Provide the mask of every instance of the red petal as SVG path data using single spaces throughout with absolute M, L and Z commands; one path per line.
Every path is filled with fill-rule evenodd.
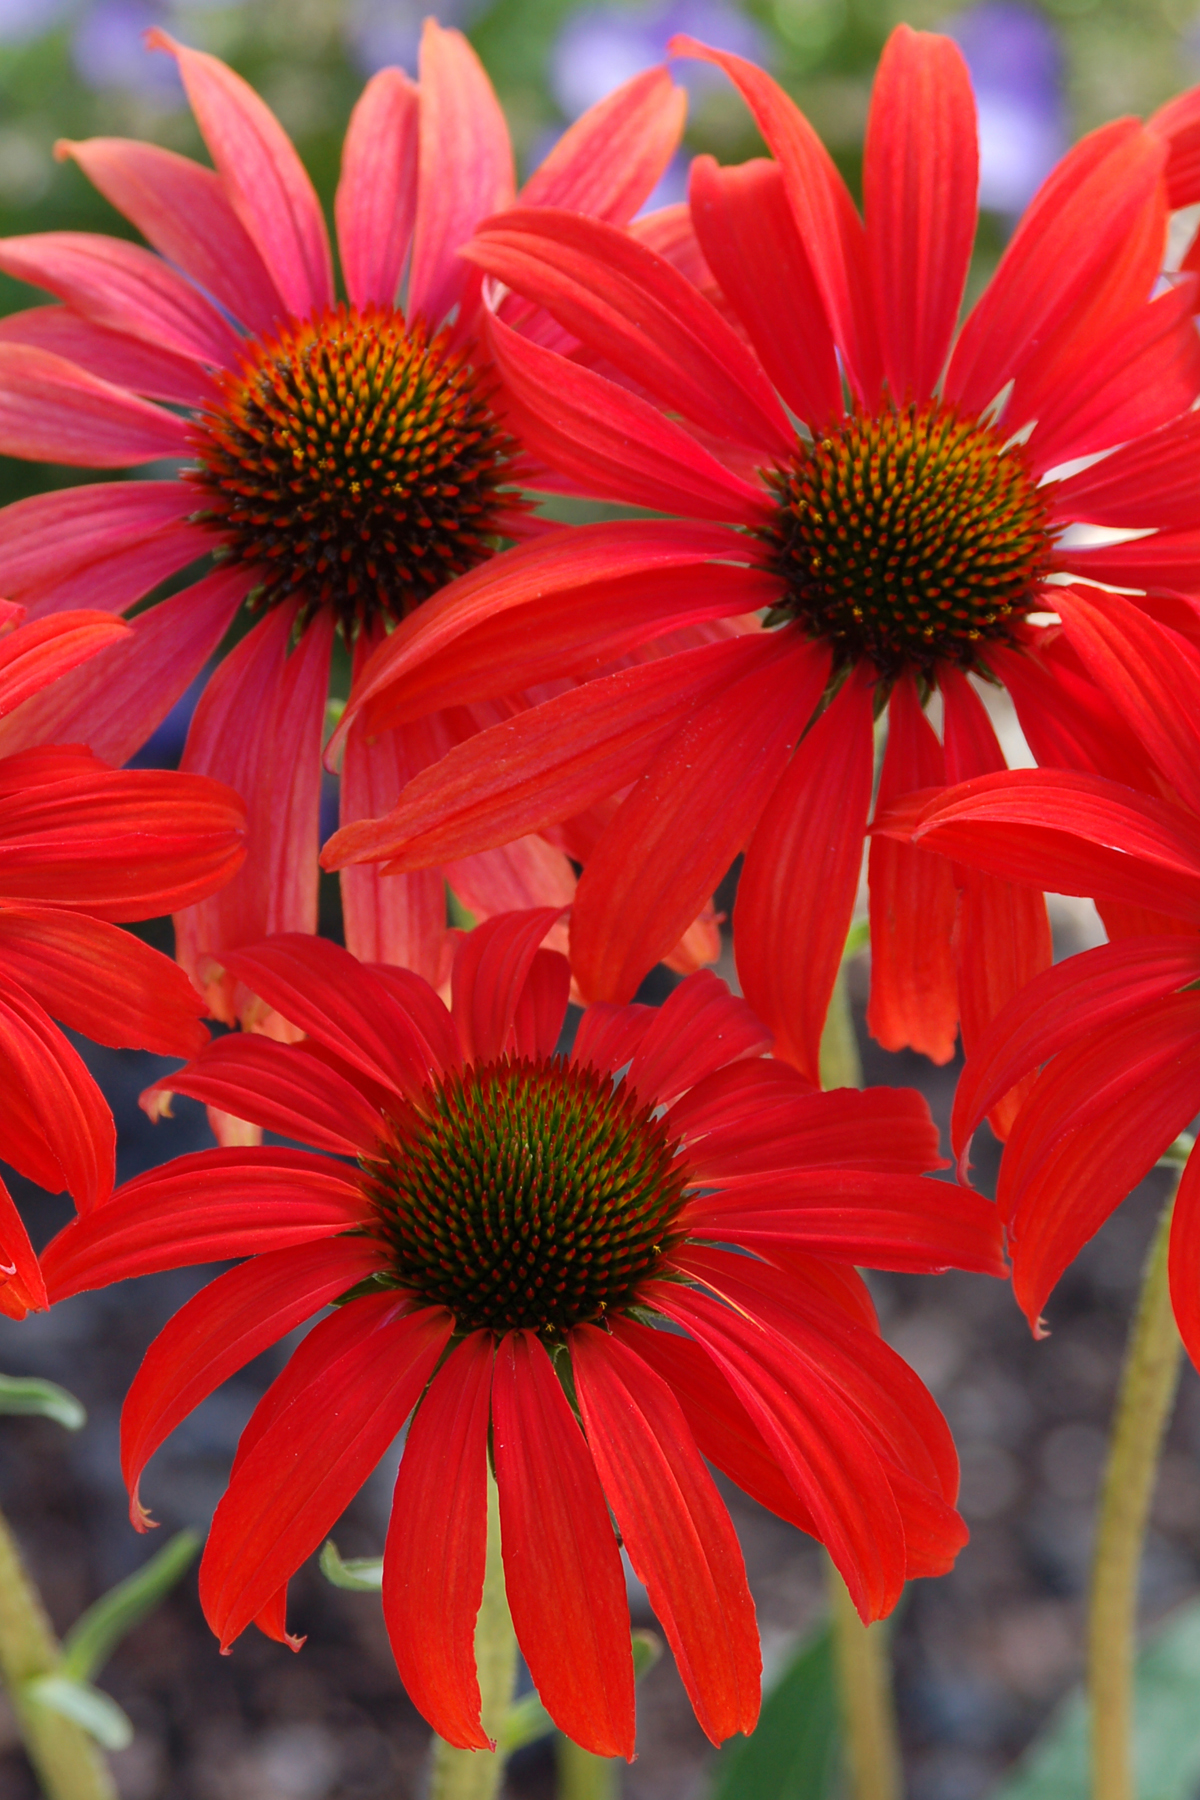
M 566 130 L 520 192 L 521 205 L 564 208 L 617 224 L 626 224 L 650 196 L 679 145 L 687 110 L 686 91 L 674 85 L 665 67 L 646 69 L 610 92 Z
M 633 1053 L 625 1083 L 649 1106 L 668 1104 L 721 1067 L 762 1055 L 770 1046 L 770 1036 L 745 1001 L 730 992 L 726 984 L 710 971 L 699 971 L 682 982 L 655 1011 L 650 1024 Z
M 450 1336 L 453 1321 L 442 1308 L 399 1313 L 397 1296 L 388 1293 L 352 1302 L 316 1327 L 306 1340 L 311 1360 L 321 1351 L 323 1360 L 310 1376 L 236 1464 L 228 1488 L 215 1513 L 200 1569 L 200 1599 L 209 1623 L 226 1649 L 319 1544 L 375 1467 L 417 1402 Z
M 1197 1204 L 1197 1183 L 1200 1179 L 1200 1157 L 1193 1155 L 1188 1160 L 1179 1182 L 1171 1228 L 1169 1253 L 1170 1291 L 1176 1321 L 1186 1349 L 1194 1364 L 1200 1361 L 1200 1208 Z
M 327 1064 L 309 1055 L 302 1045 L 285 1045 L 259 1035 L 238 1033 L 215 1039 L 186 1067 L 170 1073 L 146 1091 L 148 1095 L 181 1093 L 279 1134 L 343 1156 L 375 1153 L 383 1128 L 382 1118 L 357 1087 Z
M 411 241 L 416 213 L 420 90 L 400 68 L 382 68 L 365 87 L 352 112 L 343 145 L 340 181 L 335 201 L 338 242 L 347 290 L 352 304 L 360 310 L 372 304 L 387 308 L 393 307 Z
M 1147 753 L 1109 699 L 1087 675 L 1073 649 L 1059 629 L 1054 626 L 1042 634 L 1032 653 L 998 645 L 990 654 L 991 668 L 1009 689 L 1022 728 L 1040 767 L 1093 772 L 1157 795 L 1161 793 L 1161 779 Z
M 49 1300 L 39 1263 L 19 1213 L 6 1186 L 0 1180 L 0 1312 L 15 1319 L 23 1318 L 29 1310 L 48 1310 Z
M 899 25 L 888 38 L 876 74 L 867 129 L 863 175 L 867 242 L 878 333 L 889 389 L 897 403 L 910 397 L 920 404 L 930 397 L 943 369 L 957 323 L 975 234 L 979 161 L 975 106 L 969 73 L 960 49 L 948 38 Z
M 109 382 L 48 351 L 0 341 L 0 453 L 28 460 L 94 468 L 118 468 L 190 453 L 190 435 L 185 421 L 180 417 Z
M 511 1035 L 526 984 L 542 941 L 560 916 L 555 909 L 545 908 L 503 915 L 484 923 L 461 938 L 452 973 L 452 1012 L 466 1062 L 488 1062 L 502 1057 L 511 1047 Z M 565 1017 L 566 995 L 563 991 L 561 1014 Z
M 65 612 L 19 625 L 0 639 L 0 717 L 112 644 L 129 637 L 130 629 L 124 622 L 99 611 Z
M 570 967 L 566 957 L 557 951 L 541 949 L 535 955 L 515 1012 L 512 1029 L 512 1048 L 510 1054 L 517 1058 L 547 1059 L 555 1054 L 566 1016 L 571 983 Z
M 571 920 L 571 961 L 576 980 L 588 998 L 628 1001 L 650 968 L 677 942 L 730 866 L 787 779 L 787 758 L 803 731 L 824 685 L 828 652 L 815 651 L 790 632 L 741 641 L 755 654 L 750 670 L 690 716 L 649 765 L 608 826 L 581 879 Z
M 131 1497 L 131 1519 L 139 1530 L 149 1521 L 137 1494 L 144 1466 L 170 1433 L 211 1393 L 245 1365 L 380 1266 L 383 1254 L 370 1239 L 346 1236 L 262 1254 L 218 1277 L 177 1312 L 152 1342 L 128 1392 L 121 1418 L 121 1469 Z
M 589 1446 L 635 1570 L 668 1637 L 682 1679 L 703 1729 L 715 1745 L 736 1733 L 753 1731 L 759 1712 L 761 1659 L 755 1613 L 736 1533 L 669 1386 L 621 1342 L 586 1324 L 570 1333 L 571 1366 Z
M 539 1696 L 559 1728 L 592 1754 L 632 1757 L 634 1746 L 634 1687 L 624 1576 L 601 1485 L 589 1449 L 545 1350 L 532 1330 L 506 1334 L 498 1348 L 493 1385 L 493 1438 L 507 1594 L 517 1638 Z
M 8 973 L 0 974 L 0 1100 L 6 1161 L 55 1193 L 66 1187 L 81 1212 L 93 1207 L 111 1192 L 115 1169 L 115 1132 L 111 1113 L 100 1091 L 79 1056 L 40 1005 Z
M 1170 148 L 1167 168 L 1168 200 L 1172 209 L 1182 208 L 1200 199 L 1200 89 L 1194 87 L 1169 101 L 1150 117 L 1149 128 L 1165 137 Z
M 462 1749 L 495 1749 L 482 1727 L 475 1653 L 475 1628 L 483 1593 L 488 1529 L 488 1442 L 494 1342 L 490 1331 L 471 1333 L 438 1371 L 409 1429 L 396 1485 L 384 1559 L 383 1606 L 388 1632 L 400 1675 L 410 1698 L 442 1739 Z
M 614 1074 L 628 1063 L 641 1040 L 657 1018 L 658 1009 L 640 1005 L 619 1006 L 606 1002 L 596 1002 L 587 1007 L 580 1022 L 570 1054 L 570 1061 L 581 1066 L 590 1066 L 603 1073 Z
M 829 1002 L 839 969 L 859 879 L 874 763 L 871 686 L 864 675 L 854 674 L 805 737 L 767 807 L 747 851 L 734 914 L 739 973 L 748 1001 L 775 1034 L 775 1053 L 794 1063 L 814 1085 L 819 1083 L 819 1045 Z
M 1200 524 L 1200 503 L 1192 480 L 1200 441 L 1200 417 L 1191 412 L 1133 442 L 1051 486 L 1055 519 L 1063 521 L 1086 520 L 1089 524 L 1125 528 L 1193 528 Z
M 353 1171 L 324 1157 L 275 1147 L 266 1150 L 218 1149 L 182 1156 L 123 1185 L 89 1218 L 73 1222 L 55 1237 L 43 1255 L 43 1270 L 54 1299 L 137 1275 L 281 1249 L 334 1235 L 363 1223 L 367 1206 Z

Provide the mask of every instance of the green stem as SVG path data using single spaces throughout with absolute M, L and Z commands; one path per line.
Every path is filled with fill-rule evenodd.
M 594 1755 L 560 1733 L 557 1739 L 557 1800 L 618 1800 L 620 1792 L 620 1759 Z
M 1136 1800 L 1133 1759 L 1134 1673 L 1138 1582 L 1146 1525 L 1163 1440 L 1173 1406 L 1183 1352 L 1171 1305 L 1168 1276 L 1168 1248 L 1174 1193 L 1167 1200 L 1145 1263 L 1137 1307 L 1127 1343 L 1100 1500 L 1089 1597 L 1088 1634 L 1088 1680 L 1093 1800 Z
M 498 1741 L 511 1703 L 515 1680 L 517 1645 L 506 1597 L 501 1553 L 498 1496 L 495 1482 L 489 1477 L 488 1536 L 484 1593 L 477 1623 L 475 1644 L 483 1727 L 488 1736 Z M 433 1748 L 430 1800 L 494 1800 L 503 1778 L 504 1753 L 456 1749 L 435 1736 Z
M 15 1540 L 0 1514 L 0 1669 L 28 1755 L 48 1800 L 117 1800 L 117 1791 L 101 1752 L 79 1725 L 27 1699 L 24 1685 L 36 1677 L 54 1673 L 60 1666 L 60 1648 L 38 1594 L 25 1569 Z

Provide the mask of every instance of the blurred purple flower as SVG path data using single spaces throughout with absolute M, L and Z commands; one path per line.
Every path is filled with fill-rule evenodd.
M 980 4 L 947 20 L 942 28 L 959 43 L 969 67 L 978 105 L 981 161 L 980 206 L 1003 214 L 1018 215 L 1069 145 L 1068 124 L 1063 89 L 1063 57 L 1059 39 L 1050 21 L 1040 12 L 1016 0 L 983 0 Z
M 75 30 L 71 56 L 80 79 L 93 90 L 118 89 L 151 97 L 162 103 L 184 104 L 183 91 L 174 58 L 149 51 L 143 40 L 146 29 L 163 23 L 163 9 L 142 0 L 101 0 L 85 12 Z
M 684 31 L 716 46 L 764 63 L 767 56 L 767 43 L 758 26 L 725 0 L 651 0 L 635 8 L 612 5 L 583 7 L 568 19 L 553 50 L 549 73 L 550 87 L 562 111 L 570 118 L 577 117 L 618 85 L 643 69 L 664 61 L 668 39 Z M 687 60 L 674 66 L 674 76 L 694 94 L 721 80 L 711 66 Z
M 0 44 L 10 45 L 25 42 L 48 32 L 71 10 L 72 0 L 0 0 Z
M 484 0 L 438 0 L 433 6 L 426 0 L 351 0 L 346 9 L 344 35 L 350 57 L 366 76 L 386 66 L 400 66 L 415 74 L 423 19 L 432 14 L 444 27 L 466 27 L 482 9 Z

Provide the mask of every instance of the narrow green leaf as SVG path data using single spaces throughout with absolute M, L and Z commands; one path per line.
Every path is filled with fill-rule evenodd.
M 530 1691 L 511 1704 L 498 1737 L 497 1748 L 500 1754 L 507 1757 L 534 1741 L 550 1734 L 557 1728 L 535 1691 Z
M 844 947 L 842 959 L 843 963 L 848 962 L 869 946 L 870 940 L 870 923 L 868 918 L 861 918 L 851 924 Z
M 24 1684 L 22 1692 L 26 1700 L 69 1719 L 84 1729 L 106 1750 L 124 1749 L 133 1739 L 133 1727 L 128 1717 L 110 1696 L 84 1682 L 77 1681 L 59 1672 L 38 1677 Z
M 46 1380 L 0 1375 L 0 1413 L 44 1416 L 73 1431 L 78 1430 L 86 1423 L 86 1412 L 81 1402 L 57 1384 Z
M 61 1674 L 71 1682 L 86 1683 L 100 1670 L 122 1638 L 155 1609 L 193 1561 L 202 1541 L 196 1533 L 187 1529 L 175 1535 L 162 1549 L 137 1571 L 97 1600 L 76 1622 L 65 1637 L 62 1648 Z
M 729 1746 L 718 1760 L 711 1800 L 825 1800 L 832 1793 L 838 1765 L 838 1732 L 831 1636 L 827 1626 L 802 1644 L 766 1698 L 755 1733 Z
M 1200 1778 L 1200 1602 L 1194 1602 L 1176 1611 L 1150 1640 L 1137 1659 L 1134 1740 L 1136 1791 L 1140 1800 L 1193 1800 Z M 1014 1770 L 991 1795 L 989 1800 L 1088 1800 L 1090 1789 L 1085 1699 L 1081 1691 L 1074 1692 L 1058 1710 L 1046 1731 L 1036 1740 Z
M 660 1660 L 663 1653 L 663 1642 L 655 1633 L 645 1630 L 635 1630 L 631 1634 L 635 1681 L 640 1679 Z
M 1191 1133 L 1183 1132 L 1167 1147 L 1158 1160 L 1158 1166 L 1176 1167 L 1181 1168 L 1186 1164 L 1195 1146 L 1196 1139 Z
M 383 1565 L 382 1558 L 359 1558 L 343 1559 L 332 1540 L 327 1540 L 320 1554 L 319 1564 L 321 1571 L 332 1585 L 354 1591 L 380 1591 L 382 1586 Z

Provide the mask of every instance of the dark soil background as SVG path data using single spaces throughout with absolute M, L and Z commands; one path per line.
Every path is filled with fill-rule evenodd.
M 872 1278 L 887 1334 L 933 1389 L 953 1425 L 963 1464 L 962 1508 L 973 1535 L 952 1576 L 912 1587 L 895 1632 L 897 1682 L 911 1800 L 975 1800 L 989 1791 L 1080 1673 L 1082 1606 L 1096 1489 L 1127 1322 L 1164 1180 L 1156 1175 L 1122 1207 L 1061 1283 L 1049 1306 L 1050 1338 L 1034 1344 L 1004 1284 L 970 1276 Z M 194 1569 L 159 1612 L 125 1641 L 100 1680 L 136 1722 L 135 1742 L 112 1760 L 124 1800 L 418 1800 L 429 1732 L 402 1693 L 388 1650 L 377 1597 L 331 1589 L 312 1562 L 293 1582 L 289 1627 L 308 1636 L 299 1656 L 249 1631 L 223 1659 L 198 1610 Z M 0 1419 L 0 1496 L 59 1630 L 156 1547 L 130 1528 L 116 1454 L 121 1398 L 153 1333 L 206 1276 L 191 1270 L 80 1297 L 18 1326 L 0 1318 L 0 1369 L 58 1380 L 86 1403 L 90 1423 L 74 1437 L 44 1420 Z M 186 1524 L 203 1530 L 222 1491 L 238 1432 L 289 1349 L 287 1342 L 227 1384 L 177 1431 L 151 1465 L 142 1492 L 167 1533 Z M 1145 1572 L 1145 1617 L 1150 1621 L 1200 1588 L 1200 1381 L 1186 1370 L 1158 1490 Z M 768 1671 L 818 1619 L 823 1605 L 823 1561 L 811 1541 L 728 1488 L 759 1609 Z M 667 1655 L 640 1688 L 639 1758 L 622 1778 L 625 1800 L 697 1800 L 707 1792 L 713 1761 Z M 122 1179 L 168 1156 L 211 1143 L 201 1108 L 181 1100 L 175 1120 L 152 1127 L 136 1107 L 137 1092 L 169 1065 L 148 1055 L 85 1051 L 118 1116 Z M 955 1075 L 914 1056 L 889 1056 L 863 1041 L 867 1081 L 920 1085 L 945 1130 Z M 370 1482 L 335 1534 L 343 1555 L 381 1552 L 395 1457 Z M 548 1800 L 554 1791 L 551 1749 L 547 1743 L 524 1751 L 509 1770 L 508 1800 Z M 0 1714 L 0 1797 L 33 1800 L 37 1790 L 6 1712 Z M 67 1219 L 68 1205 L 12 1181 L 38 1242 Z M 994 1175 L 994 1146 L 979 1151 L 981 1185 Z M 652 1623 L 641 1594 L 632 1595 L 635 1622 Z

